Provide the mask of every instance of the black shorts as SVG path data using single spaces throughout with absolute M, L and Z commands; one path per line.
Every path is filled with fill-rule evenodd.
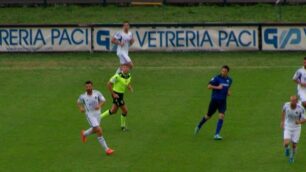
M 125 106 L 124 98 L 124 94 L 122 93 L 113 92 L 119 96 L 119 98 L 113 98 L 113 104 L 117 105 L 119 107 L 123 106 L 124 104 Z
M 224 114 L 226 110 L 226 100 L 216 100 L 212 99 L 210 102 L 209 107 L 207 114 L 210 118 L 218 109 L 219 113 L 220 113 Z

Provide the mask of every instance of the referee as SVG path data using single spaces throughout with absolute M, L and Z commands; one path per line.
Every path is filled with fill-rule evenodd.
M 133 89 L 131 85 L 131 75 L 129 71 L 129 66 L 127 65 L 122 65 L 121 68 L 121 72 L 118 73 L 113 76 L 108 83 L 108 88 L 113 98 L 113 105 L 111 109 L 106 111 L 100 115 L 102 119 L 117 112 L 118 108 L 120 108 L 122 112 L 121 119 L 121 127 L 122 131 L 127 131 L 126 120 L 128 110 L 124 100 L 124 94 L 127 87 L 133 93 Z

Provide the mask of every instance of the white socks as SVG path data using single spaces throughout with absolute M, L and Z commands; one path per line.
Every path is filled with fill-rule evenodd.
M 99 142 L 106 151 L 108 149 L 108 147 L 105 140 L 103 136 L 99 137 L 97 137 L 97 138 Z
M 92 134 L 93 129 L 91 128 L 87 129 L 84 133 L 84 134 L 86 137 Z
M 105 140 L 103 136 L 99 137 L 97 137 L 98 141 L 106 151 L 108 149 L 108 147 Z M 93 132 L 93 128 L 91 128 L 87 129 L 84 133 L 84 134 L 86 137 L 92 134 Z

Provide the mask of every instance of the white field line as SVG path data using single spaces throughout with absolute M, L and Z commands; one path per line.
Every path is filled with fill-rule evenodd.
M 16 66 L 10 67 L 0 66 L 0 71 L 20 70 L 76 70 L 74 69 L 81 70 L 91 70 L 95 69 L 99 70 L 108 69 L 113 69 L 117 68 L 116 66 L 98 67 L 85 67 L 77 66 L 73 67 L 63 66 L 36 66 L 32 66 L 26 67 L 22 66 L 20 67 Z M 169 70 L 173 69 L 184 70 L 201 70 L 218 69 L 221 67 L 219 66 L 135 66 L 135 69 L 157 70 Z M 291 65 L 286 66 L 284 65 L 280 66 L 274 65 L 276 66 L 231 66 L 231 69 L 283 69 L 290 68 L 288 69 L 295 68 L 299 68 L 299 66 L 289 66 Z

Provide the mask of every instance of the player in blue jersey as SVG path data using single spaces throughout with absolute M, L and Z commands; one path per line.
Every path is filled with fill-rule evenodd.
M 212 117 L 212 116 L 218 109 L 219 113 L 219 121 L 218 119 L 216 131 L 214 137 L 215 140 L 222 140 L 222 136 L 221 138 L 220 133 L 222 127 L 227 104 L 227 98 L 230 94 L 230 88 L 232 83 L 232 79 L 228 76 L 230 69 L 227 65 L 223 65 L 225 66 L 222 66 L 220 74 L 216 76 L 211 79 L 208 85 L 208 89 L 212 90 L 211 100 L 209 106 L 207 114 L 205 115 L 196 127 L 195 130 L 195 134 L 197 134 L 205 122 Z

